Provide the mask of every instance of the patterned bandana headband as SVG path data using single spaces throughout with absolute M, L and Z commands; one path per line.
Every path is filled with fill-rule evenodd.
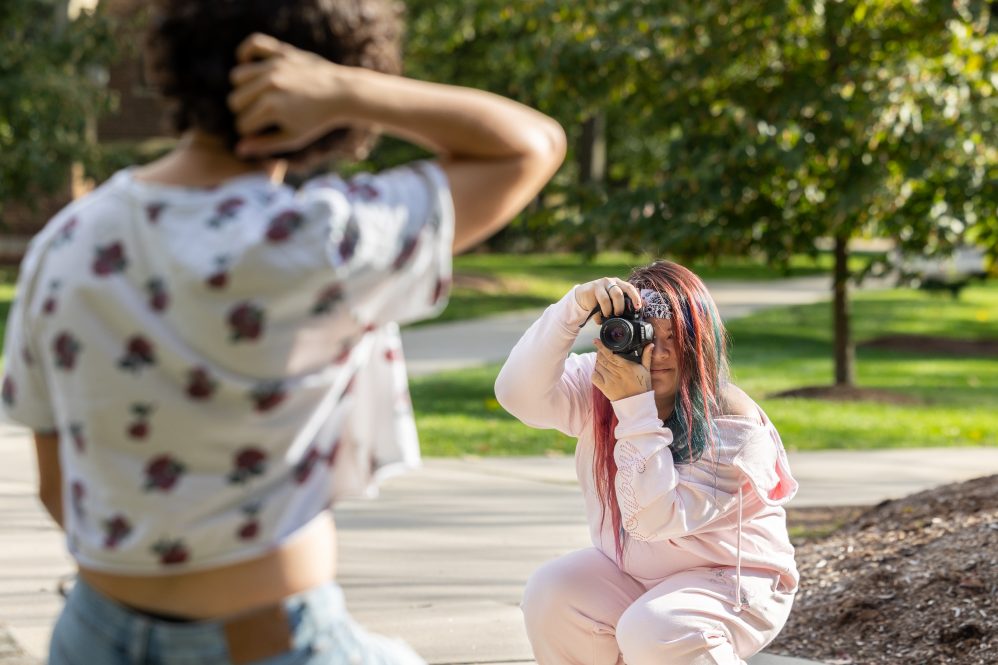
M 650 319 L 672 319 L 672 310 L 669 302 L 665 300 L 661 293 L 650 289 L 641 289 L 640 294 L 642 305 L 641 314 L 643 318 Z

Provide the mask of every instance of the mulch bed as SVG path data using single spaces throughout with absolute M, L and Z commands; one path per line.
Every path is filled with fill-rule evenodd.
M 878 337 L 857 345 L 862 348 L 940 355 L 961 355 L 998 357 L 998 339 L 967 340 L 920 335 L 912 335 L 899 334 Z
M 797 544 L 797 561 L 803 580 L 788 625 L 767 650 L 822 661 L 831 665 L 930 664 L 993 665 L 998 661 L 998 475 L 941 487 L 897 500 L 884 502 L 854 518 L 829 535 Z

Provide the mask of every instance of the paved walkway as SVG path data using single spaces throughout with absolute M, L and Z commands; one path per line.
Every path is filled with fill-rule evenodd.
M 569 456 L 556 458 L 430 459 L 421 470 L 387 483 L 379 501 L 344 503 L 336 513 L 341 532 L 341 581 L 355 617 L 376 630 L 405 637 L 431 664 L 529 662 L 530 654 L 517 605 L 526 578 L 541 562 L 588 544 L 581 497 L 574 480 L 574 462 Z M 58 531 L 44 514 L 34 495 L 35 474 L 30 441 L 24 430 L 0 426 L 0 615 L 13 637 L 33 658 L 42 658 L 61 600 L 54 591 L 56 580 L 73 569 Z M 943 454 L 932 450 L 796 453 L 790 459 L 803 487 L 795 505 L 865 505 L 948 482 L 998 472 L 998 449 L 949 449 Z M 0 665 L 24 665 L 13 652 L 0 625 Z M 752 665 L 776 665 L 784 660 L 765 655 L 752 660 Z

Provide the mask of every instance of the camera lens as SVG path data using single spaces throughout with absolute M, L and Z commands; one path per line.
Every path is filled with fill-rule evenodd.
M 633 335 L 633 329 L 629 322 L 621 319 L 614 318 L 606 321 L 603 325 L 600 332 L 601 340 L 610 350 L 615 351 L 625 349 L 630 345 Z

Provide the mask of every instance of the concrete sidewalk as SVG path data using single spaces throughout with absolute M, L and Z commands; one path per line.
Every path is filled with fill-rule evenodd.
M 372 629 L 406 638 L 433 665 L 465 663 L 527 663 L 531 657 L 517 605 L 527 576 L 543 561 L 589 544 L 580 494 L 574 480 L 574 462 L 570 457 L 494 459 L 429 459 L 423 469 L 388 483 L 378 501 L 347 503 L 336 510 L 341 534 L 340 579 L 354 615 Z M 35 497 L 35 467 L 27 431 L 0 425 L 0 621 L 31 659 L 42 659 L 61 600 L 55 592 L 56 581 L 73 570 L 60 534 L 44 514 Z M 796 453 L 790 459 L 803 487 L 795 505 L 860 505 L 904 495 L 942 483 L 998 472 L 998 449 L 947 449 L 944 454 L 932 450 Z M 0 624 L 0 665 L 26 665 L 32 661 L 17 655 Z M 765 654 L 751 660 L 752 665 L 796 663 Z

